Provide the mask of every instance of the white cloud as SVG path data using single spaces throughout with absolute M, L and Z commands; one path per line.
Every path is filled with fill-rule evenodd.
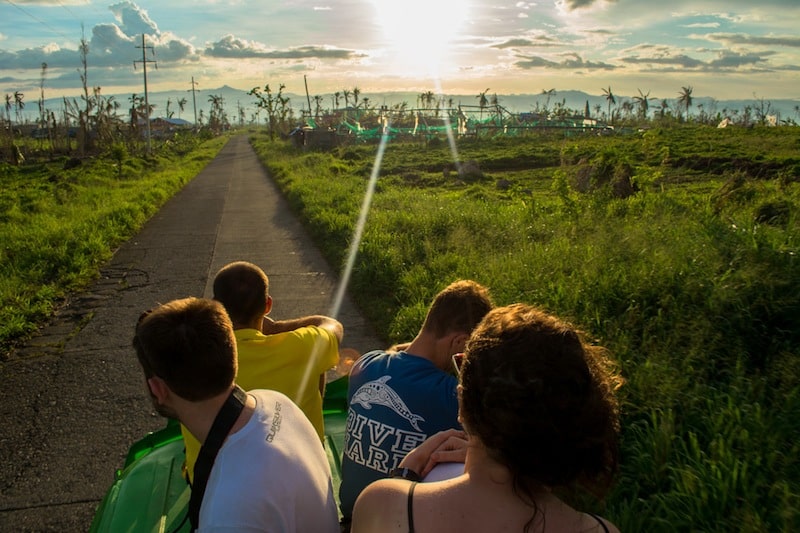
M 159 34 L 158 27 L 155 22 L 151 20 L 146 11 L 134 3 L 128 0 L 123 1 L 108 7 L 120 23 L 119 27 L 125 35 L 131 36 L 144 33 L 147 34 Z
M 691 36 L 697 38 L 701 38 L 722 43 L 729 46 L 733 45 L 774 46 L 800 48 L 800 37 L 793 35 L 778 35 L 758 36 L 739 33 L 713 33 L 700 36 Z
M 212 57 L 223 58 L 256 58 L 289 59 L 315 58 L 320 59 L 349 59 L 361 56 L 356 51 L 327 46 L 310 45 L 283 49 L 272 49 L 259 42 L 240 39 L 230 34 L 213 43 L 208 43 L 205 49 L 205 54 Z

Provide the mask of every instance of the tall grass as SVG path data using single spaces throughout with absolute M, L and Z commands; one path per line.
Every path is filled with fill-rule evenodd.
M 389 146 L 351 282 L 354 297 L 388 341 L 408 340 L 416 333 L 432 295 L 455 278 L 472 278 L 489 286 L 498 304 L 526 300 L 572 320 L 614 353 L 628 384 L 623 388 L 623 465 L 619 480 L 602 511 L 626 531 L 788 531 L 800 528 L 800 422 L 797 418 L 800 406 L 800 249 L 800 164 L 797 158 L 798 136 L 791 131 L 760 130 L 727 134 L 708 129 L 673 132 L 656 131 L 627 139 L 504 141 L 459 146 L 463 160 L 478 160 L 484 173 L 469 184 L 447 169 L 447 147 Z M 329 153 L 301 153 L 254 138 L 254 145 L 335 266 L 343 264 L 375 147 L 350 147 Z M 639 193 L 617 200 L 606 189 L 579 195 L 570 184 L 577 166 L 599 158 L 607 165 L 632 165 Z
M 126 158 L 125 154 L 86 160 L 79 166 L 67 169 L 64 160 L 19 167 L 0 165 L 0 327 L 0 352 L 4 353 L 11 344 L 30 334 L 47 318 L 65 295 L 84 286 L 97 275 L 100 267 L 120 244 L 133 235 L 160 206 L 203 168 L 223 146 L 225 139 L 219 138 L 201 144 L 190 140 L 165 146 L 148 160 Z

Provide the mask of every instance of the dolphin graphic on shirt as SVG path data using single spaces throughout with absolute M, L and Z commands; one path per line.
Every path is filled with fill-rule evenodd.
M 357 389 L 351 400 L 351 403 L 357 403 L 366 409 L 371 409 L 373 405 L 379 405 L 387 407 L 391 409 L 397 414 L 408 421 L 417 431 L 422 431 L 417 423 L 424 420 L 424 418 L 411 412 L 397 393 L 385 383 L 391 379 L 391 376 L 382 376 L 381 378 L 366 383 Z

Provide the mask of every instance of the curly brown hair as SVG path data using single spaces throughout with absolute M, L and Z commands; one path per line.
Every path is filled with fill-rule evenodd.
M 623 381 L 612 369 L 605 349 L 587 344 L 580 332 L 561 320 L 527 304 L 513 304 L 490 311 L 475 330 L 467 343 L 461 375 L 461 414 L 465 429 L 480 438 L 492 457 L 511 469 L 517 494 L 535 508 L 534 494 L 543 489 L 585 487 L 597 495 L 609 488 L 618 467 L 619 405 L 614 393 Z

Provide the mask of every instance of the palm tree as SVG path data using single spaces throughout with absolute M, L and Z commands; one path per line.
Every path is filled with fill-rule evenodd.
M 357 109 L 359 100 L 360 90 L 358 87 L 354 87 L 352 91 L 352 95 L 354 100 L 354 105 Z
M 627 100 L 624 100 L 621 105 L 625 119 L 629 120 L 631 116 L 633 111 L 634 105 L 631 101 Z
M 501 120 L 500 106 L 500 102 L 496 93 L 495 92 L 491 98 L 490 103 L 495 109 L 496 114 L 498 120 Z
M 345 108 L 349 107 L 348 106 L 349 97 L 351 93 L 348 89 L 344 89 L 346 90 L 343 90 L 343 96 L 345 104 Z
M 616 99 L 614 95 L 610 86 L 609 85 L 608 89 L 602 89 L 604 95 L 607 101 L 608 106 L 607 119 L 611 122 L 613 122 L 613 118 L 611 115 L 611 105 L 616 104 Z
M 545 113 L 548 113 L 550 98 L 554 95 L 556 94 L 556 89 L 552 88 L 548 90 L 542 90 L 541 94 L 547 97 L 546 102 L 544 108 Z
M 185 97 L 180 99 L 177 102 L 179 108 L 179 112 L 178 113 L 180 119 L 181 114 L 184 110 L 185 107 L 187 103 L 187 99 Z
M 11 122 L 10 115 L 10 111 L 13 106 L 13 95 L 9 93 L 5 94 L 5 107 L 7 116 L 7 120 L 10 126 Z
M 24 94 L 19 91 L 15 91 L 14 96 L 14 103 L 16 120 L 19 125 L 21 123 L 20 116 L 21 110 L 25 108 L 24 99 Z
M 639 114 L 641 118 L 646 119 L 649 108 L 649 97 L 650 91 L 646 94 L 642 93 L 641 89 L 637 89 L 639 93 L 639 96 L 634 96 L 634 100 L 637 104 L 639 109 Z
M 483 111 L 487 106 L 489 102 L 486 96 L 486 95 L 490 89 L 488 87 L 486 90 L 480 93 L 476 97 L 479 101 L 480 113 L 481 121 L 482 119 L 482 115 Z
M 120 104 L 113 95 L 106 98 L 106 104 L 104 110 L 107 115 L 115 114 L 120 106 Z
M 659 113 L 661 118 L 665 118 L 664 117 L 669 109 L 669 103 L 667 99 L 662 99 L 660 103 L 660 109 Z
M 222 104 L 222 97 L 221 95 L 217 95 L 211 94 L 208 98 L 208 102 L 212 105 L 212 109 L 216 110 L 220 108 Z
M 129 102 L 131 103 L 130 112 L 131 124 L 133 128 L 138 127 L 138 109 L 142 98 L 136 95 L 136 93 L 132 93 L 131 97 L 129 97 Z
M 172 118 L 174 114 L 170 109 L 172 102 L 171 98 L 168 97 L 168 98 L 166 102 L 166 114 L 167 118 Z
M 678 103 L 684 107 L 686 111 L 686 119 L 689 120 L 689 110 L 693 101 L 692 96 L 693 89 L 691 85 L 686 87 L 682 87 L 679 96 Z
M 337 91 L 338 92 L 335 92 L 333 96 L 334 98 L 335 109 L 338 109 L 339 105 L 339 102 L 341 97 L 341 93 Z
M 319 118 L 321 108 L 323 100 L 323 97 L 320 95 L 316 95 L 314 96 L 315 108 L 315 114 L 316 118 Z
M 224 102 L 223 97 L 219 95 L 210 94 L 207 101 L 211 104 L 211 109 L 209 115 L 209 126 L 213 128 L 221 128 L 224 124 L 225 118 L 223 106 Z

